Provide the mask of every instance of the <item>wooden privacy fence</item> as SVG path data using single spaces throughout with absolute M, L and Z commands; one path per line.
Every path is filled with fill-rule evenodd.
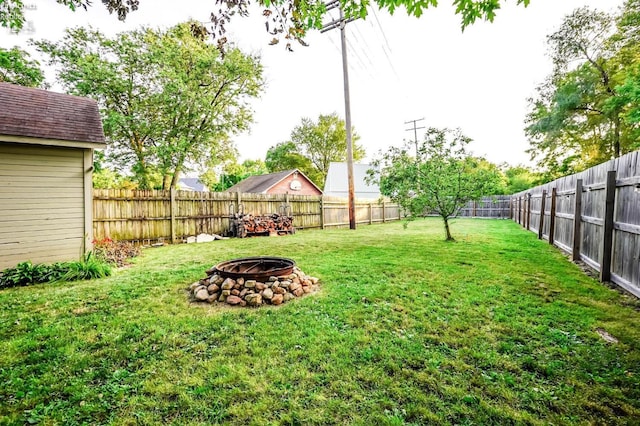
M 577 174 L 565 177 L 544 185 L 511 196 L 511 209 L 513 219 L 527 229 L 538 234 L 538 238 L 547 240 L 552 244 L 571 254 L 573 260 L 581 260 L 598 271 L 601 281 L 611 281 L 640 298 L 640 150 L 607 162 Z
M 469 203 L 462 209 L 458 215 L 460 217 L 488 218 L 501 219 L 507 219 L 511 218 L 511 210 L 510 206 L 511 196 L 507 195 L 500 195 L 498 196 L 494 196 L 484 197 L 477 201 L 473 201 Z
M 93 190 L 93 224 L 94 238 L 98 241 L 107 237 L 114 239 L 139 243 L 148 243 L 160 241 L 182 242 L 186 237 L 201 234 L 226 234 L 230 226 L 230 216 L 240 211 L 257 215 L 280 213 L 294 216 L 294 226 L 299 229 L 338 227 L 349 225 L 347 199 L 323 196 L 279 195 L 149 190 L 111 190 Z M 356 221 L 360 224 L 370 224 L 400 219 L 401 215 L 399 206 L 388 201 L 368 200 L 358 200 L 356 204 Z

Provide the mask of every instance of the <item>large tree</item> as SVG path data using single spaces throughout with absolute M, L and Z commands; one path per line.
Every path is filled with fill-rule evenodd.
M 303 38 L 308 30 L 321 28 L 327 11 L 326 1 L 317 0 L 215 0 L 216 6 L 210 17 L 213 25 L 213 32 L 221 45 L 225 43 L 226 28 L 233 16 L 247 16 L 253 6 L 257 7 L 265 18 L 265 28 L 276 43 L 281 36 L 288 40 L 287 45 L 290 49 L 290 40 L 296 40 L 304 44 Z M 385 9 L 392 13 L 399 8 L 404 8 L 409 15 L 420 17 L 426 8 L 438 6 L 437 0 L 365 0 L 339 0 L 346 18 L 366 18 L 369 6 Z M 461 16 L 462 29 L 479 19 L 493 21 L 497 10 L 508 0 L 453 0 L 455 12 Z M 24 23 L 24 0 L 5 0 L 0 3 L 0 26 L 21 29 Z M 139 0 L 101 0 L 111 13 L 116 13 L 121 20 L 125 19 L 128 13 L 138 9 Z M 91 0 L 55 0 L 60 4 L 65 5 L 73 10 L 91 5 Z M 513 0 L 510 2 L 527 6 L 531 0 Z
M 636 145 L 632 136 L 632 127 L 624 118 L 629 100 L 622 97 L 621 85 L 629 75 L 630 63 L 638 60 L 637 55 L 621 54 L 620 45 L 628 45 L 628 37 L 619 32 L 615 34 L 615 17 L 607 14 L 586 8 L 580 8 L 567 16 L 559 29 L 547 38 L 554 67 L 553 72 L 539 88 L 537 97 L 531 100 L 531 110 L 527 117 L 526 131 L 531 144 L 530 153 L 548 173 L 550 177 L 576 172 L 632 150 Z
M 102 111 L 105 133 L 109 140 L 109 154 L 113 163 L 132 169 L 141 188 L 149 188 L 159 184 L 152 178 L 159 173 L 162 188 L 175 187 L 180 174 L 188 165 L 209 166 L 221 160 L 230 149 L 229 136 L 246 128 L 251 119 L 251 112 L 247 104 L 248 98 L 257 96 L 263 84 L 261 66 L 257 58 L 242 54 L 238 49 L 232 49 L 223 57 L 217 49 L 203 38 L 198 25 L 193 23 L 184 23 L 165 31 L 145 29 L 122 33 L 110 38 L 95 30 L 81 28 L 69 29 L 61 42 L 42 41 L 35 43 L 41 51 L 49 55 L 50 63 L 58 66 L 58 79 L 70 93 L 91 97 L 98 101 Z
M 415 155 L 415 145 L 407 142 L 402 148 L 392 147 L 373 162 L 374 169 L 369 171 L 369 180 L 378 179 L 382 194 L 399 203 L 406 212 L 410 214 L 409 220 L 428 214 L 436 214 L 442 217 L 446 240 L 450 241 L 454 239 L 451 233 L 449 223 L 469 201 L 476 200 L 488 194 L 496 193 L 502 178 L 496 168 L 482 167 L 482 160 L 474 157 L 467 152 L 466 147 L 471 140 L 459 130 L 429 128 Z M 376 169 L 380 171 L 377 177 Z
M 327 115 L 320 115 L 317 121 L 307 118 L 302 118 L 301 123 L 292 130 L 290 140 L 296 147 L 298 153 L 309 159 L 317 175 L 314 181 L 318 186 L 323 187 L 328 171 L 331 162 L 346 162 L 347 147 L 345 122 L 335 113 Z M 353 160 L 357 161 L 365 157 L 365 149 L 356 143 L 360 137 L 352 130 L 353 152 Z
M 314 166 L 309 158 L 300 153 L 295 143 L 291 141 L 286 141 L 278 144 L 268 149 L 265 160 L 265 165 L 270 173 L 294 169 L 299 169 L 319 187 L 323 186 L 322 176 Z
M 30 87 L 47 87 L 44 74 L 38 61 L 31 59 L 29 53 L 17 47 L 7 49 L 0 47 L 0 82 L 5 82 Z

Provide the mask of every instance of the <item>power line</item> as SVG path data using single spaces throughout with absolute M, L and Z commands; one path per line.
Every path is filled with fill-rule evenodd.
M 395 76 L 398 82 L 400 82 L 400 78 L 390 57 L 392 52 L 385 34 L 375 11 L 375 8 L 371 7 L 371 12 L 372 10 L 379 31 L 382 35 L 383 39 L 383 43 L 380 44 L 381 49 L 383 52 L 391 69 Z M 376 35 L 379 39 L 374 25 L 372 21 L 369 22 Z

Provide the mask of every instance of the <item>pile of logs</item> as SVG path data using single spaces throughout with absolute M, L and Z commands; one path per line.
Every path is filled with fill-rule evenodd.
M 292 234 L 296 231 L 293 225 L 293 217 L 284 215 L 276 214 L 257 216 L 250 214 L 244 214 L 240 213 L 233 216 L 231 222 L 231 235 L 235 237 L 242 238 L 254 235 L 277 235 Z

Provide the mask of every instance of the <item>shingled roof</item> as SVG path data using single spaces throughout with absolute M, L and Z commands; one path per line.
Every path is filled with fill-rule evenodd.
M 233 186 L 227 189 L 226 192 L 255 193 L 266 193 L 267 190 L 278 183 L 297 170 L 298 169 L 293 169 L 264 175 L 250 176 Z
M 0 135 L 37 138 L 78 142 L 105 143 L 105 139 L 97 103 L 90 99 L 5 83 L 0 83 Z

